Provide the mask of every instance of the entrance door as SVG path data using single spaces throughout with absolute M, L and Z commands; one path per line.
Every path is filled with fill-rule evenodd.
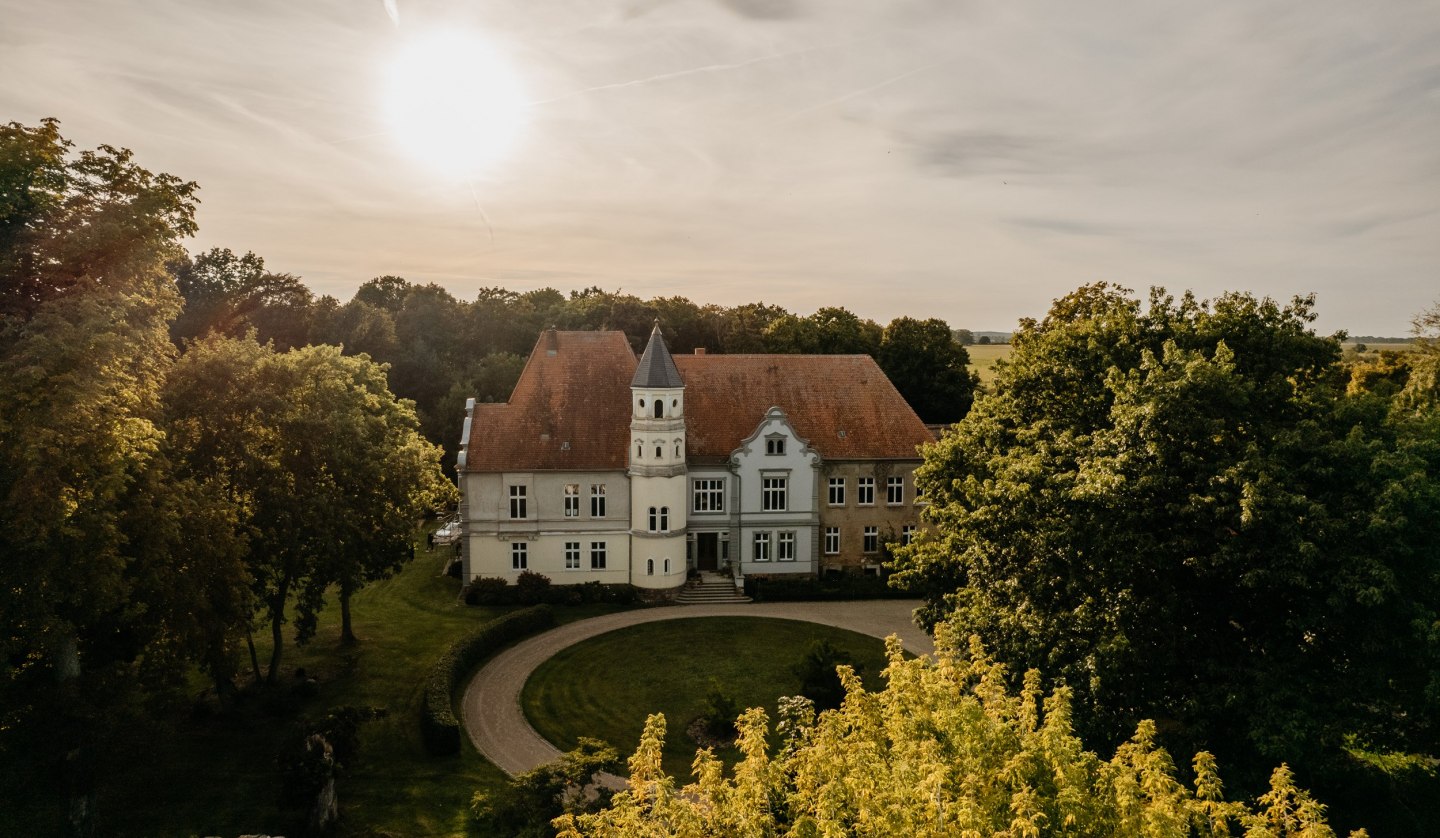
M 696 537 L 697 563 L 697 569 L 713 571 L 718 570 L 718 533 L 697 533 Z

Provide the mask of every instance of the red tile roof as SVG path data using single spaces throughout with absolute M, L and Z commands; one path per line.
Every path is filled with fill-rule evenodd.
M 826 459 L 919 459 L 916 446 L 934 439 L 869 355 L 681 355 L 674 358 L 685 384 L 688 459 L 694 463 L 721 463 L 753 432 L 771 407 L 780 407 L 800 435 Z M 618 470 L 628 467 L 630 381 L 638 363 L 623 332 L 546 332 L 542 334 L 507 404 L 477 404 L 467 451 L 467 471 Z
M 933 436 L 869 355 L 705 355 L 674 356 L 686 384 L 687 458 L 696 463 L 724 462 L 741 441 L 752 434 L 770 407 L 781 407 L 798 434 L 827 460 L 866 459 L 919 459 L 916 446 L 933 441 Z
M 541 334 L 507 404 L 477 404 L 466 455 L 466 471 L 616 470 L 628 467 L 630 380 L 638 362 L 623 332 L 550 331 Z

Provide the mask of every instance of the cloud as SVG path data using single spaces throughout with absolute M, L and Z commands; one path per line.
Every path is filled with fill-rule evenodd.
M 802 12 L 801 4 L 796 0 L 719 0 L 720 4 L 742 17 L 761 20 L 785 20 L 799 18 Z

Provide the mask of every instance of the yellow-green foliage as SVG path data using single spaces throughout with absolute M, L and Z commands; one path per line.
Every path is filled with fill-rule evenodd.
M 1171 757 L 1154 743 L 1154 724 L 1145 721 L 1109 762 L 1086 750 L 1072 731 L 1069 696 L 1063 689 L 1043 698 L 1038 673 L 1030 672 L 1018 696 L 1006 689 L 1003 668 L 990 660 L 975 638 L 963 650 L 948 627 L 940 627 L 935 657 L 905 660 L 897 640 L 890 638 L 886 689 L 867 693 L 847 667 L 840 668 L 848 693 L 842 708 L 815 716 L 802 702 L 782 705 L 781 746 L 775 755 L 766 750 L 767 716 L 754 708 L 739 719 L 742 760 L 729 778 L 707 749 L 696 753 L 693 782 L 682 788 L 661 769 L 660 756 L 665 733 L 664 716 L 652 715 L 630 764 L 630 784 L 602 813 L 561 817 L 554 822 L 562 838 L 623 836 L 839 838 L 845 836 L 928 838 L 1038 838 L 1042 836 L 1237 836 L 1265 838 L 1332 836 L 1322 805 L 1296 786 L 1286 766 L 1274 771 L 1270 791 L 1253 805 L 1225 800 L 1214 759 L 1207 753 L 1196 755 L 1194 787 L 1178 782 Z

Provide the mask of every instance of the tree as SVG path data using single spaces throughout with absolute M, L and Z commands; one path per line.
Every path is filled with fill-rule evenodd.
M 239 257 L 228 249 L 215 248 L 192 258 L 183 256 L 172 261 L 170 266 L 177 288 L 185 302 L 184 309 L 171 326 L 172 337 L 178 342 L 214 333 L 234 337 L 252 328 L 259 332 L 262 340 L 273 340 L 283 349 L 306 344 L 309 339 L 309 309 L 314 297 L 297 276 L 266 272 L 263 259 L 251 252 Z
M 273 683 L 278 675 L 288 606 L 295 599 L 297 642 L 309 640 L 329 585 L 339 587 L 343 639 L 354 640 L 349 608 L 351 594 L 368 582 L 389 575 L 411 557 L 408 535 L 416 517 L 449 501 L 454 490 L 439 470 L 439 450 L 419 436 L 412 408 L 389 393 L 384 368 L 363 357 L 343 356 L 337 347 L 317 346 L 280 354 L 250 338 L 232 339 L 213 337 L 192 345 L 171 376 L 169 399 L 175 432 L 188 438 L 194 466 L 210 468 L 249 513 L 244 523 L 251 537 L 247 563 L 256 597 L 265 605 L 274 644 L 266 678 Z
M 956 329 L 954 332 L 954 339 L 962 346 L 968 346 L 975 344 L 975 338 L 972 331 L 968 329 Z
M 1286 760 L 1313 780 L 1355 767 L 1346 742 L 1360 741 L 1379 750 L 1437 752 L 1435 697 L 1440 686 L 1440 639 L 1434 634 L 1440 599 L 1435 573 L 1440 532 L 1440 447 L 1388 421 L 1383 401 L 1345 396 L 1339 340 L 1313 334 L 1313 299 L 1298 298 L 1285 307 L 1244 294 L 1227 294 L 1207 304 L 1153 292 L 1147 309 L 1123 290 L 1098 283 L 1056 301 L 1045 321 L 1023 321 L 994 388 L 953 431 L 927 450 L 916 481 L 929 505 L 930 534 L 899 554 L 897 581 L 925 595 L 924 621 L 930 626 L 949 616 L 993 645 L 997 658 L 1013 668 L 1040 666 L 1074 689 L 1087 739 L 1099 746 L 1115 742 L 1141 718 L 1156 718 L 1168 742 L 1215 750 L 1246 785 L 1259 781 L 1263 766 Z
M 1168 753 L 1156 745 L 1154 724 L 1143 722 L 1108 762 L 1086 748 L 1072 730 L 1070 697 L 1062 688 L 1042 698 L 1038 673 L 1026 673 L 1019 692 L 1009 690 L 1007 674 L 973 640 L 968 655 L 957 647 L 952 630 L 939 632 L 935 660 L 905 660 L 897 640 L 890 639 L 886 689 L 868 694 L 852 671 L 845 671 L 846 698 L 840 709 L 816 715 L 807 702 L 782 701 L 778 753 L 767 748 L 767 714 L 754 708 L 740 718 L 739 761 L 729 778 L 708 748 L 696 753 L 694 782 L 682 788 L 660 768 L 665 718 L 651 715 L 630 763 L 629 785 L 600 813 L 565 813 L 553 822 L 562 838 L 626 836 L 916 836 L 1036 836 L 1053 833 L 1093 836 L 1226 836 L 1334 836 L 1325 822 L 1325 807 L 1299 787 L 1283 765 L 1272 774 L 1269 791 L 1253 805 L 1225 800 L 1215 758 L 1204 752 L 1194 757 L 1194 786 L 1183 785 Z
M 839 307 L 822 307 L 808 317 L 803 318 L 793 315 L 784 315 L 772 321 L 766 329 L 765 342 L 768 351 L 789 354 L 865 354 L 876 356 L 881 342 L 882 328 L 869 319 L 863 320 L 846 309 Z
M 222 538 L 206 545 L 186 545 L 178 533 L 186 517 L 223 527 L 232 512 L 215 494 L 172 473 L 173 449 L 160 426 L 160 388 L 175 353 L 166 333 L 180 303 L 162 266 L 180 253 L 179 239 L 194 232 L 195 184 L 137 166 L 130 151 L 106 146 L 74 155 L 53 119 L 36 126 L 0 125 L 0 382 L 0 615 L 0 750 L 36 768 L 18 772 L 25 782 L 49 782 L 62 764 L 77 831 L 93 827 L 90 803 L 95 778 L 114 733 L 143 716 L 142 700 L 169 693 L 195 664 L 225 645 L 226 628 L 210 621 L 225 608 L 208 597 L 232 593 L 234 544 Z
M 471 801 L 471 817 L 486 829 L 486 834 L 513 836 L 517 838 L 548 838 L 555 834 L 550 822 L 565 814 L 578 814 L 597 811 L 609 803 L 612 792 L 598 782 L 600 773 L 615 771 L 620 765 L 618 752 L 604 741 L 581 737 L 576 748 L 555 761 L 512 778 L 503 792 L 496 794 L 476 792 Z
M 955 340 L 947 324 L 939 319 L 918 320 L 902 316 L 892 321 L 884 330 L 876 360 L 899 392 L 925 422 L 950 424 L 962 418 L 969 411 L 979 379 L 968 370 L 969 356 L 963 346 Z
M 843 666 L 855 669 L 857 665 L 852 656 L 836 647 L 826 638 L 813 643 L 798 663 L 792 667 L 792 672 L 800 682 L 800 693 L 822 710 L 839 708 L 845 693 L 841 677 L 837 672 L 837 667 Z

